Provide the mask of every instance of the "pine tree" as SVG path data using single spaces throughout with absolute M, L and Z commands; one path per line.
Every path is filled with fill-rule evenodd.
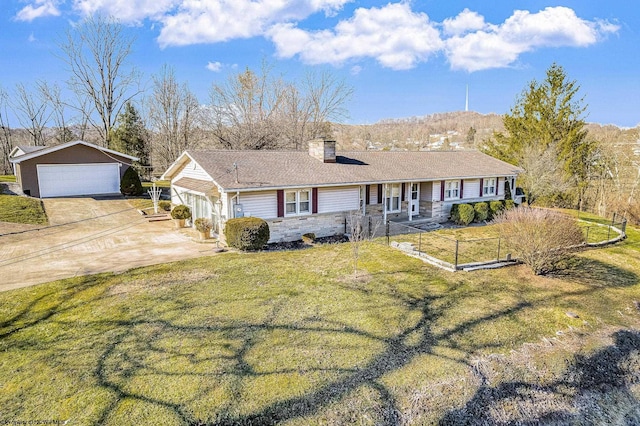
M 149 166 L 150 156 L 149 140 L 148 133 L 140 116 L 134 106 L 129 102 L 125 104 L 124 111 L 118 115 L 115 128 L 112 133 L 110 148 L 139 158 L 139 164 L 143 166 Z
M 516 165 L 523 166 L 532 162 L 531 155 L 557 160 L 557 164 L 550 164 L 546 170 L 558 170 L 558 176 L 547 181 L 558 184 L 556 188 L 545 188 L 544 193 L 551 202 L 563 200 L 581 205 L 585 189 L 589 182 L 589 171 L 592 166 L 596 143 L 588 138 L 584 117 L 587 108 L 583 97 L 579 97 L 580 86 L 574 81 L 569 80 L 563 68 L 553 63 L 547 71 L 545 80 L 539 84 L 534 79 L 517 99 L 515 105 L 502 119 L 507 133 L 495 133 L 485 146 L 485 151 L 491 155 Z M 535 200 L 539 194 L 532 193 L 530 188 L 525 188 L 531 200 Z M 535 180 L 537 176 L 529 176 L 529 181 Z

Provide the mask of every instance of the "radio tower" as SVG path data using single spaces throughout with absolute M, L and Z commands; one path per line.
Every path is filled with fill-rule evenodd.
M 469 87 L 467 83 L 466 90 L 466 95 L 465 108 L 465 112 L 468 112 L 469 100 Z

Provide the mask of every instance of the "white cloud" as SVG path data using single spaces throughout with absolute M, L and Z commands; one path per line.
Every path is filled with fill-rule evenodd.
M 364 69 L 360 66 L 358 65 L 354 65 L 356 66 L 351 67 L 350 72 L 350 74 L 355 76 L 356 75 L 360 74 L 360 72 Z
M 19 21 L 25 21 L 30 22 L 38 18 L 49 16 L 60 16 L 60 11 L 57 6 L 57 0 L 36 0 L 26 6 L 17 13 L 15 19 Z
M 565 7 L 549 7 L 537 13 L 518 10 L 502 24 L 498 26 L 488 26 L 481 30 L 461 35 L 456 35 L 446 40 L 446 54 L 453 69 L 462 69 L 471 72 L 485 69 L 507 67 L 514 63 L 522 53 L 548 47 L 585 47 L 595 43 L 606 34 L 617 32 L 619 27 L 606 21 L 587 21 L 577 17 L 573 10 Z
M 206 66 L 207 69 L 214 72 L 218 72 L 222 69 L 222 65 L 221 63 L 216 61 L 217 62 L 208 62 Z
M 237 38 L 247 38 L 263 35 L 270 26 L 276 23 L 282 23 L 302 20 L 314 13 L 323 11 L 327 14 L 333 14 L 345 4 L 353 0 L 295 0 L 291 1 L 277 0 L 212 0 L 208 1 L 190 0 L 183 0 L 176 13 L 164 15 L 161 20 L 163 26 L 158 40 L 161 46 L 194 44 L 219 42 Z
M 311 64 L 329 63 L 339 65 L 351 59 L 374 58 L 383 66 L 394 69 L 408 69 L 413 67 L 419 62 L 424 61 L 432 54 L 440 50 L 443 46 L 438 32 L 425 13 L 413 13 L 409 4 L 403 2 L 370 9 L 358 8 L 351 19 L 339 22 L 334 29 L 311 32 L 300 29 L 290 23 L 276 24 L 267 33 L 276 46 L 278 56 L 286 58 L 298 56 L 305 62 Z
M 479 15 L 477 12 L 473 12 L 466 8 L 461 13 L 454 18 L 449 18 L 444 20 L 443 25 L 444 33 L 447 35 L 461 35 L 467 32 L 481 30 L 487 27 L 483 16 Z
M 38 40 L 36 38 L 34 34 L 34 33 L 31 33 L 28 38 L 29 43 L 30 42 L 34 42 Z
M 83 15 L 88 16 L 99 14 L 103 14 L 113 16 L 122 22 L 129 23 L 138 23 L 145 19 L 160 19 L 180 2 L 179 0 L 73 0 L 73 8 Z

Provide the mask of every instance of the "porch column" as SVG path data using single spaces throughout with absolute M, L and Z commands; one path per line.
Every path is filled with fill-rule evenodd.
M 408 212 L 409 220 L 411 223 L 413 214 L 412 213 L 413 202 L 412 197 L 413 192 L 412 190 L 413 182 L 409 182 L 408 186 L 407 184 L 408 190 L 408 195 L 406 198 L 408 201 L 408 208 L 407 206 Z
M 387 217 L 386 198 L 387 186 L 386 182 L 385 184 L 383 184 L 382 196 L 383 210 L 383 222 L 385 225 L 386 227 Z
M 365 216 L 366 214 L 366 203 L 367 205 L 366 198 L 366 185 L 361 185 L 360 189 L 362 197 L 361 196 L 362 204 L 362 215 Z

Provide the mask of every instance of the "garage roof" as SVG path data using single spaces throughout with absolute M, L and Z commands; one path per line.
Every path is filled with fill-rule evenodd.
M 37 149 L 30 152 L 25 152 L 25 154 L 14 157 L 10 159 L 10 163 L 17 163 L 64 149 L 77 145 L 82 145 L 99 150 L 107 154 L 116 155 L 120 157 L 129 159 L 133 161 L 138 161 L 139 158 L 126 154 L 83 141 L 72 141 L 64 144 L 46 147 L 38 147 L 41 149 Z M 24 151 L 25 147 L 21 147 Z

